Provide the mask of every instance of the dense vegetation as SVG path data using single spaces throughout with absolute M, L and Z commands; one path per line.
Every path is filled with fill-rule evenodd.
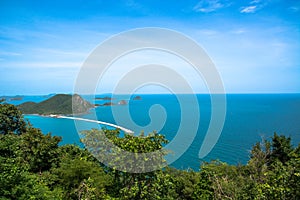
M 249 162 L 245 165 L 232 166 L 222 162 L 216 161 L 201 164 L 199 171 L 187 171 L 168 168 L 147 173 L 141 174 L 127 173 L 106 167 L 93 157 L 90 152 L 75 145 L 58 146 L 62 138 L 41 133 L 41 131 L 25 123 L 19 110 L 12 105 L 0 103 L 0 199 L 114 199 L 273 199 L 300 199 L 300 146 L 294 148 L 291 144 L 291 138 L 275 134 L 270 141 L 266 140 L 253 146 Z M 86 143 L 91 143 L 96 135 L 105 135 L 118 146 L 131 152 L 149 152 L 161 148 L 167 141 L 162 135 L 155 133 L 141 137 L 135 137 L 128 135 L 120 138 L 118 130 L 92 130 L 84 132 Z
M 25 114 L 46 114 L 44 115 L 51 114 L 75 114 L 84 113 L 88 111 L 89 109 L 93 107 L 90 103 L 85 100 L 80 96 L 76 94 L 72 95 L 64 94 L 58 94 L 46 100 L 39 103 L 31 102 L 26 102 L 22 104 L 21 104 L 17 107 Z

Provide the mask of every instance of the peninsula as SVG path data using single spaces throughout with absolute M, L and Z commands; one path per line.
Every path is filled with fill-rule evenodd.
M 76 94 L 72 95 L 66 94 L 58 94 L 46 100 L 39 103 L 31 102 L 26 102 L 21 104 L 17 106 L 24 114 L 39 114 L 43 115 L 58 114 L 68 115 L 69 114 L 79 114 L 88 112 L 88 110 L 94 106 L 90 103 L 82 98 L 80 95 Z
M 68 119 L 74 120 L 83 121 L 89 122 L 96 123 L 100 124 L 105 125 L 119 129 L 125 132 L 126 133 L 132 134 L 135 133 L 131 130 L 118 125 L 102 121 L 89 119 L 74 117 L 65 116 L 59 115 L 49 115 L 49 117 L 59 118 Z

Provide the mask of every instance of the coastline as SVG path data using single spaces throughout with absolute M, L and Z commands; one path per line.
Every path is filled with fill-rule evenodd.
M 52 114 L 48 115 L 34 114 L 25 114 L 27 115 L 38 116 L 42 117 L 59 118 L 65 119 L 76 120 L 90 122 L 99 124 L 104 125 L 106 125 L 112 127 L 117 128 L 125 132 L 126 133 L 132 134 L 135 132 L 131 130 L 121 126 L 114 124 L 102 121 L 89 119 L 81 118 L 72 116 L 68 116 Z

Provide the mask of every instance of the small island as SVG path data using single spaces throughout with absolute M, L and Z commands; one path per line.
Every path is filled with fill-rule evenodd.
M 112 102 L 107 102 L 103 104 L 100 104 L 100 106 L 109 106 L 116 105 Z
M 65 115 L 74 114 L 80 114 L 88 112 L 90 108 L 91 108 L 95 107 L 90 103 L 82 98 L 80 95 L 76 94 L 72 95 L 66 94 L 58 94 L 46 100 L 39 103 L 31 102 L 26 102 L 21 104 L 17 106 L 24 114 L 35 114 L 46 115 L 61 114 Z
M 23 97 L 13 97 L 8 100 L 10 101 L 19 101 L 23 100 Z
M 123 100 L 120 100 L 118 103 L 118 105 L 127 105 L 127 101 Z
M 141 100 L 142 99 L 141 96 L 136 96 L 132 99 L 135 100 Z
M 105 97 L 95 97 L 95 100 L 113 100 L 113 98 L 107 96 Z

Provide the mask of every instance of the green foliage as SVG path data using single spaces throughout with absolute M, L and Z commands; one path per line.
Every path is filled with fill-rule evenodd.
M 178 196 L 176 199 L 208 199 L 212 199 L 212 194 L 213 190 L 210 186 L 211 182 L 209 181 L 205 175 L 205 171 L 197 172 L 191 170 L 187 171 L 179 170 L 172 168 L 167 168 L 166 171 L 171 177 L 172 181 L 174 185 L 175 191 Z
M 147 156 L 141 153 L 147 153 L 162 149 L 163 145 L 168 142 L 163 135 L 156 133 L 150 133 L 146 136 L 143 135 L 143 133 L 137 137 L 133 135 L 129 134 L 125 134 L 124 137 L 120 137 L 120 130 L 107 130 L 105 129 L 101 130 L 93 129 L 89 131 L 83 131 L 82 134 L 84 136 L 81 140 L 85 145 L 88 150 L 93 153 L 96 158 L 102 161 L 107 161 L 109 166 L 126 166 L 126 170 L 122 171 L 147 171 L 147 167 L 150 165 L 163 166 L 165 161 L 163 156 L 167 154 L 165 150 L 155 152 L 151 157 Z M 124 151 L 131 152 L 135 155 L 131 159 L 127 160 L 128 156 L 121 152 Z M 120 148 L 117 148 L 111 144 L 113 144 Z
M 64 194 L 64 199 L 74 199 L 84 196 L 91 195 L 95 198 L 99 199 L 105 195 L 105 187 L 111 184 L 111 178 L 105 174 L 103 168 L 101 168 L 99 164 L 91 161 L 84 157 L 77 157 L 73 158 L 70 156 L 65 156 L 61 161 L 58 168 L 53 168 L 52 172 L 57 175 L 59 184 L 63 186 L 64 191 L 69 191 Z
M 0 172 L 1 170 L 0 179 L 0 197 L 3 199 L 52 199 L 49 197 L 59 197 L 59 191 L 51 191 L 46 182 L 42 180 L 40 175 L 30 172 L 30 165 L 24 158 L 24 148 L 20 148 L 23 142 L 22 136 L 12 135 L 0 135 Z
M 9 133 L 21 134 L 25 131 L 26 127 L 26 124 L 23 118 L 22 114 L 14 105 L 3 103 L 0 100 L 0 134 L 11 134 Z
M 58 144 L 61 140 L 61 138 L 56 136 L 52 137 L 50 133 L 44 135 L 40 130 L 35 128 L 29 127 L 27 131 L 22 135 L 21 140 L 22 138 L 22 143 L 19 148 L 23 151 L 23 157 L 26 162 L 29 163 L 31 173 L 32 172 L 37 172 L 41 173 L 42 171 L 49 170 L 52 166 L 57 164 L 58 156 Z
M 291 153 L 293 149 L 291 143 L 291 138 L 289 137 L 287 138 L 283 135 L 278 136 L 275 132 L 273 138 L 272 136 L 272 141 L 271 146 L 272 144 L 272 150 L 270 156 L 270 162 L 271 164 L 277 161 L 277 160 L 284 164 L 288 161 L 290 160 L 290 153 Z
M 300 199 L 300 160 L 299 145 L 297 148 L 293 148 L 291 144 L 291 138 L 282 135 L 278 136 L 275 132 L 272 141 L 268 144 L 271 144 L 269 153 L 263 152 L 267 155 L 266 165 L 267 163 L 267 169 L 265 169 L 264 173 L 258 185 L 258 191 L 260 191 L 260 197 L 266 199 Z
M 75 145 L 58 146 L 59 138 L 43 134 L 37 129 L 30 127 L 21 135 L 12 134 L 0 135 L 0 199 L 7 199 L 169 199 L 247 199 L 300 199 L 300 146 L 293 148 L 290 144 L 290 139 L 283 136 L 274 137 L 271 142 L 266 140 L 253 146 L 250 159 L 247 165 L 232 166 L 219 161 L 215 161 L 202 164 L 199 172 L 190 170 L 186 171 L 173 169 L 168 167 L 164 169 L 146 173 L 131 173 L 118 171 L 104 166 L 93 157 L 90 152 Z M 153 149 L 159 149 L 166 140 L 158 134 L 140 137 L 129 136 L 121 138 L 118 130 L 103 130 L 107 136 L 120 146 L 134 152 L 147 152 Z M 287 149 L 288 153 L 286 160 L 281 160 L 282 155 L 286 155 L 286 151 L 278 151 L 278 149 Z M 95 133 L 99 131 L 93 130 L 84 134 Z M 279 138 L 280 144 L 272 141 Z
M 147 166 L 152 165 L 162 165 L 165 161 L 163 156 L 167 153 L 163 151 L 159 152 L 150 158 L 141 153 L 153 152 L 160 149 L 168 142 L 163 135 L 158 134 L 154 132 L 144 136 L 143 133 L 137 137 L 132 135 L 126 134 L 122 137 L 119 136 L 119 130 L 99 130 L 93 129 L 90 131 L 84 131 L 82 141 L 89 150 L 100 160 L 109 160 L 109 165 L 113 166 L 118 165 L 125 166 L 128 171 L 136 170 L 139 171 L 145 171 Z M 107 168 L 107 170 L 114 178 L 114 183 L 116 186 L 111 191 L 112 195 L 118 198 L 120 194 L 125 199 L 150 199 L 149 195 L 159 197 L 160 194 L 158 189 L 153 189 L 160 187 L 156 182 L 160 180 L 158 175 L 161 170 L 144 173 L 132 173 L 120 171 L 114 168 Z M 136 155 L 130 159 L 126 158 L 126 155 L 119 152 L 123 150 L 134 153 Z M 114 148 L 108 143 L 111 142 L 121 149 Z
M 200 171 L 185 170 L 178 170 L 169 167 L 145 173 L 132 173 L 120 171 L 114 168 L 110 168 L 100 163 L 97 159 L 103 159 L 109 154 L 115 155 L 105 164 L 125 164 L 129 170 L 134 169 L 145 170 L 147 163 L 141 162 L 137 158 L 147 159 L 141 153 L 153 152 L 160 149 L 168 142 L 163 135 L 152 133 L 146 136 L 142 134 L 138 137 L 131 135 L 120 136 L 119 130 L 92 130 L 83 132 L 83 141 L 87 148 L 86 150 L 74 145 L 58 146 L 61 138 L 48 134 L 44 134 L 38 129 L 26 125 L 20 113 L 15 107 L 8 104 L 0 104 L 1 127 L 0 142 L 0 199 L 52 199 L 83 199 L 87 200 L 98 199 L 150 199 L 182 200 L 205 199 L 263 199 L 272 200 L 281 199 L 296 200 L 300 199 L 300 143 L 295 149 L 291 144 L 291 138 L 275 134 L 270 141 L 266 140 L 253 146 L 250 155 L 250 159 L 246 165 L 231 165 L 218 161 L 214 161 L 201 164 Z M 164 157 L 168 152 L 162 151 L 154 157 L 149 160 L 161 166 L 165 162 Z M 136 160 L 126 160 L 119 154 L 119 149 L 136 153 Z M 120 148 L 116 150 L 108 145 L 107 141 L 112 142 Z

